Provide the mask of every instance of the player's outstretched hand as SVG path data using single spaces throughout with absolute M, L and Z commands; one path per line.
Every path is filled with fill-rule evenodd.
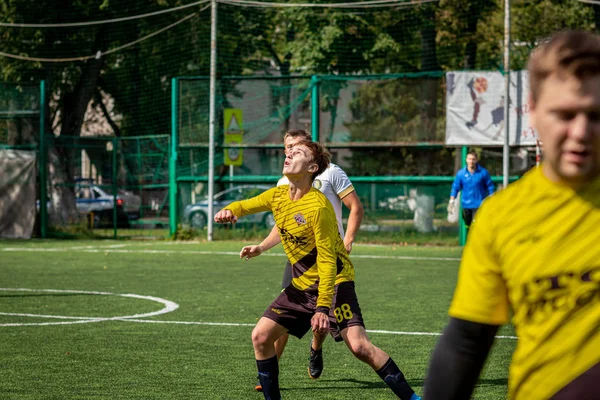
M 233 223 L 237 222 L 237 217 L 233 214 L 231 210 L 226 209 L 222 209 L 224 210 L 221 210 L 215 215 L 214 220 L 217 223 Z
M 316 312 L 312 317 L 311 321 L 312 331 L 325 335 L 329 332 L 329 320 L 328 315 L 322 312 Z
M 259 245 L 250 245 L 252 246 L 247 246 L 243 247 L 240 253 L 240 258 L 244 258 L 248 260 L 251 258 L 259 256 L 264 251 L 262 247 Z

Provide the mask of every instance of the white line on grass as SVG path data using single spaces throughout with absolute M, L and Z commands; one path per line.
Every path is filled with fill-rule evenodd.
M 60 325 L 89 323 L 109 321 L 117 321 L 143 323 L 191 325 L 216 326 L 252 327 L 256 324 L 244 323 L 210 322 L 194 321 L 164 321 L 143 319 L 143 318 L 165 314 L 174 311 L 179 308 L 178 304 L 171 301 L 156 297 L 133 294 L 122 294 L 107 292 L 72 290 L 44 289 L 16 288 L 0 288 L 0 291 L 9 291 L 32 292 L 85 294 L 104 295 L 110 295 L 155 301 L 166 305 L 163 309 L 153 312 L 126 316 L 104 317 L 84 317 L 51 315 L 22 313 L 10 313 L 0 312 L 0 315 L 55 319 L 66 319 L 70 321 L 54 322 L 30 323 L 1 323 L 0 327 L 19 326 L 37 326 Z M 425 336 L 440 336 L 442 333 L 432 332 L 411 332 L 380 330 L 366 330 L 370 333 L 396 335 Z M 514 336 L 495 336 L 499 339 L 518 339 Z
M 127 322 L 152 323 L 159 324 L 170 324 L 189 325 L 193 325 L 216 326 L 226 326 L 247 327 L 253 327 L 257 324 L 241 323 L 210 322 L 182 321 L 164 321 L 156 320 L 134 319 L 126 319 Z
M 114 244 L 116 245 L 96 246 L 91 245 L 83 246 L 76 246 L 66 247 L 63 249 L 68 250 L 74 250 L 89 249 L 93 249 L 114 248 L 122 248 L 128 246 L 125 244 Z
M 153 323 L 162 324 L 171 324 L 194 325 L 223 326 L 253 327 L 257 324 L 239 323 L 227 323 L 205 322 L 181 321 L 160 321 L 156 320 L 134 319 L 126 319 L 127 322 Z M 366 330 L 367 333 L 374 333 L 394 335 L 424 336 L 441 336 L 441 333 L 433 332 L 406 332 L 400 331 L 378 330 Z M 498 339 L 517 339 L 516 336 L 499 335 L 494 337 Z
M 239 252 L 223 251 L 164 250 L 140 249 L 139 250 L 127 249 L 103 248 L 87 248 L 83 247 L 79 248 L 28 248 L 13 247 L 0 249 L 3 251 L 10 252 L 68 252 L 91 253 L 120 253 L 143 254 L 176 254 L 199 255 L 224 255 L 239 256 Z M 444 257 L 429 257 L 407 256 L 370 255 L 362 255 L 354 254 L 350 257 L 356 259 L 386 259 L 409 260 L 444 261 L 460 261 L 460 258 Z M 285 253 L 263 253 L 262 256 L 281 257 L 286 257 Z
M 15 313 L 10 313 L 0 312 L 0 315 L 44 318 L 71 319 L 76 321 L 36 323 L 12 323 L 0 324 L 0 326 L 20 326 L 43 325 L 62 325 L 72 323 L 87 323 L 117 320 L 123 320 L 145 318 L 165 314 L 176 310 L 180 305 L 171 301 L 156 297 L 150 296 L 145 296 L 134 294 L 120 294 L 116 293 L 92 291 L 72 290 L 44 289 L 16 288 L 0 288 L 0 291 L 32 292 L 57 293 L 85 294 L 102 295 L 109 295 L 153 301 L 163 304 L 163 308 L 157 311 L 146 313 L 130 315 L 109 317 L 85 317 L 63 316 L 37 314 Z

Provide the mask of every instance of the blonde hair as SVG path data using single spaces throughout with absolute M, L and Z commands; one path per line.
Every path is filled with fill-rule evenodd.
M 285 133 L 284 138 L 284 142 L 288 137 L 295 138 L 299 137 L 303 139 L 303 140 L 310 141 L 312 140 L 312 135 L 305 130 L 299 129 L 290 129 Z

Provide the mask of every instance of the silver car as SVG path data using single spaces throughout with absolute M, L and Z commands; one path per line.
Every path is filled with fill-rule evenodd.
M 214 195 L 213 208 L 213 216 L 224 207 L 235 201 L 247 199 L 254 197 L 267 190 L 273 188 L 265 185 L 238 185 L 225 190 Z M 206 196 L 202 201 L 188 205 L 184 208 L 183 215 L 183 221 L 195 228 L 202 229 L 207 225 L 208 207 L 208 200 Z M 275 221 L 271 212 L 262 212 L 250 215 L 243 217 L 238 220 L 237 224 L 253 224 L 271 228 L 275 225 Z

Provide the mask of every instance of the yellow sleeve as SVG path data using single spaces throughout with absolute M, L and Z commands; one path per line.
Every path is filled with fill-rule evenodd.
M 463 252 L 459 272 L 458 281 L 448 315 L 453 317 L 474 322 L 492 325 L 501 325 L 507 323 L 509 319 L 509 303 L 507 289 L 501 271 L 501 267 L 498 255 L 493 246 L 493 237 L 496 232 L 492 214 L 493 210 L 489 203 L 484 202 L 477 214 L 475 222 L 469 232 L 467 242 Z
M 231 203 L 222 209 L 231 210 L 236 217 L 241 217 L 246 215 L 253 214 L 260 212 L 272 210 L 272 204 L 273 196 L 277 188 L 272 188 L 252 198 L 246 200 L 236 201 Z
M 336 239 L 339 234 L 336 217 L 332 209 L 324 207 L 317 210 L 314 216 L 314 229 L 315 241 L 317 249 L 317 266 L 319 277 L 319 294 L 316 306 L 330 308 L 332 304 L 336 274 L 337 270 L 336 262 L 337 258 L 336 245 Z

